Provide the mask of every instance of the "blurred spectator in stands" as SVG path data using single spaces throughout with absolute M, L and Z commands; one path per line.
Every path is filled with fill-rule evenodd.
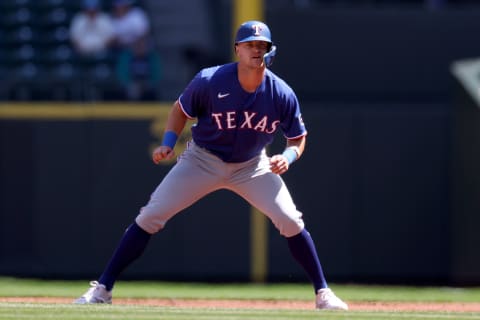
M 118 79 L 124 90 L 124 94 L 128 100 L 133 100 L 150 101 L 159 99 L 160 82 L 162 69 L 160 56 L 146 36 L 137 40 L 133 46 L 122 50 L 119 55 L 117 63 L 117 73 Z
M 106 52 L 113 38 L 114 32 L 113 23 L 109 15 L 102 11 L 99 0 L 83 0 L 83 10 L 75 15 L 70 26 L 70 37 L 73 45 L 77 52 L 83 55 L 93 55 Z
M 134 5 L 134 0 L 114 0 L 113 5 L 113 19 L 115 36 L 114 40 L 114 44 L 117 49 L 125 48 L 134 45 L 139 39 L 144 38 L 149 34 L 150 28 L 150 21 L 143 9 Z

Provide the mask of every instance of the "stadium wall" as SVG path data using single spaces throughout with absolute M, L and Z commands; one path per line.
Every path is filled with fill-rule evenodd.
M 418 108 L 402 105 L 336 105 L 320 106 L 305 103 L 303 112 L 309 131 L 307 152 L 284 177 L 318 246 L 326 273 L 332 281 L 389 281 L 440 282 L 449 279 L 450 251 L 448 156 L 449 113 L 440 106 Z M 17 105 L 2 107 L 0 126 L 0 274 L 47 277 L 77 278 L 98 276 L 119 239 L 171 165 L 154 166 L 149 157 L 152 146 L 158 139 L 168 106 L 104 105 L 80 106 L 42 106 Z M 250 279 L 250 206 L 239 197 L 226 190 L 208 196 L 172 220 L 163 231 L 154 237 L 144 256 L 123 275 L 127 278 L 145 278 L 225 281 Z M 268 231 L 268 281 L 306 281 L 305 275 L 289 255 L 285 241 L 270 224 Z M 281 139 L 269 152 L 283 149 Z M 182 138 L 181 148 L 188 136 Z

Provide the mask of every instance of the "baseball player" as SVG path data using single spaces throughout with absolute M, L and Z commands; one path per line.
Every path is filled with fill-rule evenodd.
M 276 52 L 268 26 L 261 21 L 248 21 L 241 25 L 236 34 L 234 49 L 238 61 L 201 70 L 194 78 L 175 102 L 169 114 L 162 143 L 153 151 L 152 158 L 155 165 L 174 156 L 174 146 L 188 119 L 196 119 L 196 124 L 191 128 L 192 139 L 175 164 L 153 193 L 149 201 L 126 231 L 112 257 L 98 281 L 92 281 L 89 290 L 74 302 L 78 304 L 111 303 L 114 282 L 123 270 L 142 254 L 151 236 L 162 229 L 172 217 L 204 196 L 219 189 L 227 189 L 235 192 L 266 215 L 285 238 L 292 255 L 304 269 L 312 282 L 316 294 L 315 304 L 317 309 L 332 309 L 347 310 L 348 306 L 328 288 L 313 241 L 302 220 L 302 213 L 298 211 L 281 176 L 304 152 L 307 130 L 302 119 L 298 100 L 294 92 L 286 83 L 267 68 L 272 62 Z M 271 143 L 277 130 L 281 130 L 286 139 L 286 148 L 281 154 L 267 155 L 265 147 Z

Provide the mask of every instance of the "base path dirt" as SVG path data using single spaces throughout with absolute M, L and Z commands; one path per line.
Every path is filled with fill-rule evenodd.
M 294 301 L 260 300 L 214 300 L 206 299 L 202 300 L 196 299 L 130 299 L 118 298 L 113 300 L 115 305 L 129 305 L 171 307 L 204 308 L 228 308 L 251 309 L 292 309 L 303 310 L 314 309 L 314 301 Z M 480 312 L 480 303 L 453 303 L 449 302 L 441 303 L 429 302 L 425 303 L 407 302 L 348 302 L 351 311 L 360 311 L 419 312 L 425 312 L 429 311 L 442 312 Z M 0 302 L 23 303 L 55 303 L 68 304 L 73 302 L 73 299 L 68 298 L 48 297 L 0 297 Z

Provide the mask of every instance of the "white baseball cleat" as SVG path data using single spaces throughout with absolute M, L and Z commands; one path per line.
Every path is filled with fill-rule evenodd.
M 335 310 L 348 310 L 348 305 L 335 295 L 331 289 L 329 288 L 325 288 L 318 290 L 316 297 L 316 308 L 318 309 Z
M 105 285 L 101 284 L 96 281 L 93 281 L 89 283 L 91 287 L 87 291 L 87 292 L 80 297 L 74 301 L 74 304 L 97 304 L 101 303 L 110 304 L 112 303 L 112 296 L 111 291 L 107 291 Z

